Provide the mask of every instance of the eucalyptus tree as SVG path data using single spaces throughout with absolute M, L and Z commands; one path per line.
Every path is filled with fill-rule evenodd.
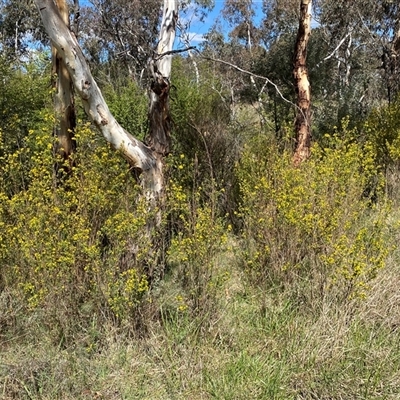
M 245 42 L 245 45 L 251 54 L 253 41 L 257 35 L 257 29 L 255 26 L 254 19 L 255 13 L 253 0 L 244 0 L 240 1 L 230 0 L 226 0 L 223 7 L 222 14 L 233 27 L 233 29 L 229 35 Z
M 81 20 L 85 22 L 81 24 L 81 41 L 84 52 L 89 56 L 89 60 L 107 69 L 111 81 L 122 74 L 138 82 L 146 70 L 148 59 L 152 56 L 158 40 L 158 30 L 160 22 L 160 0 L 90 0 L 90 5 L 82 7 Z
M 268 49 L 282 37 L 290 35 L 294 35 L 298 28 L 299 12 L 299 4 L 298 0 L 279 0 L 273 1 L 267 0 L 263 0 L 262 5 L 263 15 L 261 27 L 261 39 L 265 46 Z
M 344 110 L 339 116 L 348 113 L 359 116 L 360 111 L 367 112 L 373 107 L 379 105 L 382 100 L 390 102 L 399 90 L 398 78 L 399 68 L 400 28 L 400 6 L 398 2 L 387 0 L 355 0 L 351 2 L 351 7 L 345 0 L 316 0 L 315 17 L 319 23 L 320 31 L 324 33 L 322 39 L 329 45 L 326 53 L 321 55 L 320 66 L 324 63 L 334 61 L 336 65 L 331 68 L 331 76 L 336 76 L 337 84 L 334 90 Z
M 225 0 L 222 8 L 220 17 L 214 22 L 209 31 L 205 36 L 205 41 L 202 45 L 202 54 L 209 59 L 218 59 L 224 62 L 214 64 L 213 68 L 215 72 L 221 79 L 222 87 L 219 91 L 224 101 L 229 102 L 233 119 L 236 113 L 238 103 L 243 101 L 250 103 L 257 99 L 259 90 L 253 77 L 248 75 L 243 74 L 231 67 L 233 65 L 251 72 L 254 66 L 254 61 L 265 51 L 259 44 L 259 32 L 256 20 L 256 2 L 252 0 L 243 0 L 237 1 L 229 0 Z M 226 35 L 225 24 L 229 27 L 228 35 Z
M 295 87 L 297 98 L 297 104 L 295 126 L 296 144 L 293 161 L 297 165 L 309 158 L 311 146 L 311 92 L 307 64 L 307 48 L 311 32 L 311 20 L 312 0 L 300 0 L 300 7 L 299 26 L 295 45 L 293 61 L 293 74 L 295 82 Z
M 180 16 L 177 27 L 178 29 L 178 37 L 181 43 L 186 47 L 188 55 L 194 70 L 196 79 L 196 84 L 199 85 L 200 81 L 200 72 L 196 55 L 192 51 L 192 39 L 196 38 L 197 34 L 191 32 L 191 26 L 193 21 L 200 22 L 205 22 L 208 12 L 214 8 L 214 0 L 199 0 L 195 1 L 187 0 L 181 0 L 179 5 L 180 7 Z
M 226 0 L 222 10 L 222 14 L 228 22 L 232 28 L 229 34 L 233 44 L 238 50 L 234 52 L 236 60 L 231 60 L 237 65 L 250 71 L 254 71 L 254 64 L 257 59 L 264 51 L 260 46 L 260 31 L 255 20 L 256 12 L 254 0 L 244 0 L 238 1 L 230 0 Z M 240 90 L 244 100 L 253 100 L 259 97 L 260 89 L 257 85 L 254 77 L 250 75 L 250 86 L 246 85 L 246 81 Z
M 22 56 L 26 56 L 30 50 L 31 45 L 35 40 L 40 41 L 44 39 L 43 33 L 35 7 L 31 0 L 26 0 L 15 1 L 11 0 L 0 0 L 0 41 L 2 53 L 11 61 L 20 60 Z
M 53 0 L 34 0 L 40 14 L 46 31 L 57 51 L 58 56 L 63 60 L 76 90 L 81 99 L 86 113 L 108 142 L 116 149 L 120 151 L 130 164 L 132 168 L 142 175 L 142 182 L 147 196 L 153 205 L 163 195 L 164 185 L 162 165 L 158 152 L 157 140 L 163 140 L 163 134 L 166 138 L 169 134 L 164 131 L 164 126 L 159 130 L 149 133 L 151 147 L 141 142 L 123 128 L 119 124 L 111 113 L 95 80 L 76 37 L 71 32 L 61 16 L 59 11 Z M 158 112 L 160 101 L 166 104 L 164 95 L 168 96 L 171 67 L 171 58 L 170 54 L 174 42 L 176 21 L 178 17 L 178 4 L 176 0 L 165 0 L 163 16 L 159 41 L 152 64 L 153 77 L 155 81 L 153 87 L 154 95 L 152 112 Z M 165 146 L 164 141 L 159 147 Z M 165 127 L 169 130 L 169 124 Z
M 62 167 L 68 171 L 71 169 L 71 155 L 75 149 L 74 131 L 76 124 L 76 118 L 74 102 L 73 87 L 72 81 L 68 69 L 62 56 L 54 45 L 52 45 L 52 74 L 53 86 L 55 90 L 54 99 L 54 104 L 56 115 L 56 124 L 54 128 L 54 133 L 57 138 L 56 147 L 56 152 L 61 156 L 64 161 Z M 64 24 L 70 29 L 70 25 L 69 8 L 66 0 L 56 0 L 56 4 L 60 16 Z M 59 168 L 58 163 L 55 167 Z
M 313 100 L 312 109 L 314 133 L 326 132 L 327 126 L 339 124 L 344 116 L 350 115 L 352 122 L 356 123 L 367 116 L 370 110 L 385 101 L 391 102 L 399 90 L 399 51 L 400 45 L 399 12 L 400 6 L 399 2 L 387 0 L 355 0 L 350 3 L 346 0 L 313 0 L 313 33 L 308 44 L 307 64 L 310 80 L 313 87 Z M 287 65 L 289 56 L 290 42 L 294 43 L 298 26 L 299 13 L 298 0 L 278 0 L 273 2 L 267 0 L 263 2 L 263 20 L 260 36 L 267 50 L 264 62 L 258 62 L 258 74 L 266 74 L 279 85 L 282 91 L 290 97 L 294 86 L 288 80 L 288 69 L 282 67 L 278 69 L 275 65 Z

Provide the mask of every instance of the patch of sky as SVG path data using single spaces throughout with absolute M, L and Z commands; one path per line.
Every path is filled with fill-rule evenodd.
M 205 10 L 200 8 L 193 2 L 189 2 L 187 6 L 180 10 L 179 21 L 178 39 L 175 47 L 180 48 L 190 46 L 197 46 L 205 40 L 204 35 L 215 25 L 217 25 L 227 37 L 232 27 L 221 17 L 221 11 L 224 4 L 224 0 L 214 0 L 214 7 L 210 10 Z M 260 0 L 253 1 L 255 9 L 255 15 L 254 19 L 256 24 L 260 23 L 262 19 L 262 1 Z M 81 0 L 80 2 L 81 6 L 92 6 L 91 0 Z M 160 11 L 162 2 L 160 0 Z
M 212 9 L 203 14 L 193 2 L 185 9 L 180 11 L 180 23 L 186 32 L 183 34 L 186 36 L 184 41 L 186 45 L 189 38 L 190 46 L 194 46 L 198 45 L 205 40 L 205 36 L 213 26 L 217 26 L 224 34 L 227 37 L 232 28 L 227 21 L 223 19 L 221 13 L 224 4 L 224 0 L 216 0 Z M 252 1 L 255 9 L 255 14 L 254 18 L 255 24 L 259 24 L 262 19 L 262 1 Z

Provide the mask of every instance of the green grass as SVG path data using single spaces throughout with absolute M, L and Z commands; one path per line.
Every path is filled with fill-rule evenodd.
M 314 308 L 296 299 L 295 290 L 273 290 L 266 288 L 256 288 L 245 281 L 234 265 L 230 280 L 215 294 L 213 312 L 194 315 L 174 308 L 173 280 L 165 282 L 165 287 L 161 287 L 151 307 L 159 311 L 158 316 L 150 319 L 140 335 L 133 333 L 125 326 L 103 325 L 94 319 L 89 327 L 76 328 L 66 347 L 56 342 L 56 335 L 45 325 L 45 314 L 28 313 L 6 294 L 2 293 L 2 323 L 0 371 L 0 399 L 20 399 L 50 400 L 61 399 L 195 399 L 311 399 L 398 399 L 400 394 L 400 298 L 398 291 L 400 276 L 394 255 L 387 268 L 379 273 L 366 300 L 337 303 L 333 292 L 315 300 Z
M 171 103 L 174 125 L 175 157 L 168 157 L 168 196 L 165 206 L 167 238 L 166 248 L 167 272 L 149 294 L 142 276 L 159 261 L 149 243 L 147 206 L 123 160 L 84 122 L 78 123 L 74 173 L 65 180 L 65 186 L 54 182 L 54 156 L 49 134 L 53 129 L 54 112 L 41 104 L 49 92 L 41 67 L 37 99 L 30 105 L 14 94 L 32 86 L 27 82 L 3 89 L 11 100 L 0 131 L 0 360 L 0 400 L 207 400 L 211 399 L 320 400 L 400 399 L 400 254 L 396 247 L 400 237 L 399 212 L 400 190 L 398 164 L 389 167 L 384 184 L 373 148 L 379 153 L 388 121 L 373 121 L 359 132 L 344 120 L 340 129 L 317 133 L 320 140 L 309 163 L 294 169 L 291 160 L 291 129 L 282 127 L 285 137 L 278 143 L 268 110 L 260 130 L 258 111 L 251 105 L 236 107 L 234 118 L 214 87 L 224 87 L 213 76 L 200 87 L 180 78 Z M 106 89 L 112 110 L 124 126 L 144 135 L 147 103 L 140 90 L 131 85 L 119 93 Z M 397 114 L 393 108 L 392 125 L 397 127 Z M 11 83 L 20 81 L 20 68 Z M 370 287 L 364 299 L 364 285 Z M 14 77 L 11 69 L 4 76 Z

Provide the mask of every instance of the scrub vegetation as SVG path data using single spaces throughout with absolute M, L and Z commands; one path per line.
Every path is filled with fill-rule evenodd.
M 147 208 L 133 177 L 122 160 L 81 116 L 76 131 L 77 146 L 72 174 L 55 179 L 53 166 L 57 160 L 49 134 L 54 119 L 49 98 L 47 62 L 35 59 L 24 71 L 1 66 L 5 85 L 2 96 L 1 156 L 0 319 L 1 333 L 0 392 L 3 399 L 341 399 L 396 399 L 400 390 L 399 252 L 396 246 L 400 233 L 396 170 L 396 129 L 386 129 L 398 119 L 397 105 L 379 108 L 361 127 L 349 128 L 349 119 L 330 132 L 323 132 L 313 147 L 310 161 L 294 168 L 290 152 L 266 126 L 260 128 L 247 105 L 233 121 L 217 93 L 209 91 L 210 81 L 194 87 L 178 75 L 171 105 L 175 116 L 176 152 L 167 159 L 167 195 L 159 245 L 164 250 L 165 271 L 157 282 L 147 282 L 148 271 L 158 259 L 146 233 Z M 105 89 L 111 107 L 132 129 L 144 130 L 146 97 L 138 94 L 139 89 L 130 83 L 116 93 L 110 86 Z M 175 69 L 185 68 L 185 60 L 176 59 Z M 121 103 L 120 98 L 137 99 Z M 143 121 L 129 115 L 142 115 Z
M 134 172 L 120 153 L 111 148 L 84 114 L 83 106 L 77 99 L 74 149 L 67 160 L 61 155 L 53 131 L 57 118 L 52 100 L 51 57 L 45 47 L 17 57 L 5 40 L 0 60 L 0 310 L 0 400 L 132 400 L 274 399 L 279 400 L 399 399 L 400 393 L 400 168 L 400 99 L 395 97 L 397 85 L 392 75 L 365 81 L 362 74 L 377 74 L 366 54 L 356 54 L 359 62 L 353 76 L 341 66 L 334 77 L 330 57 L 316 73 L 318 55 L 329 42 L 317 39 L 325 34 L 321 26 L 310 41 L 309 61 L 312 96 L 312 144 L 308 160 L 293 163 L 295 108 L 286 99 L 295 96 L 289 69 L 295 30 L 282 30 L 280 37 L 272 35 L 280 26 L 265 25 L 266 32 L 257 31 L 250 21 L 254 16 L 250 8 L 235 8 L 236 2 L 226 1 L 225 16 L 233 24 L 247 17 L 226 38 L 213 26 L 199 54 L 173 56 L 170 92 L 172 151 L 164 159 L 165 199 L 151 208 Z M 88 34 L 82 36 L 82 46 L 110 110 L 122 126 L 141 140 L 148 134 L 148 100 L 142 66 L 146 61 L 142 53 L 134 54 L 134 44 L 123 52 L 111 39 L 108 51 L 102 52 Z M 215 56 L 273 78 L 281 91 L 266 83 L 260 92 L 257 82 L 223 64 L 209 61 Z M 293 15 L 265 6 L 265 17 L 274 20 L 274 15 L 297 21 Z M 102 30 L 89 7 L 82 14 L 98 32 Z M 119 16 L 118 8 L 107 10 L 102 24 Z M 328 20 L 340 12 L 326 0 Z M 13 3 L 1 2 L 6 33 L 6 6 L 13 10 Z M 154 11 L 150 1 L 141 5 L 143 14 Z M 157 41 L 144 38 L 141 47 Z M 129 39 L 129 24 L 121 26 Z M 260 42 L 270 32 L 270 44 Z M 385 82 L 391 98 L 386 100 Z M 154 20 L 143 18 L 143 25 Z

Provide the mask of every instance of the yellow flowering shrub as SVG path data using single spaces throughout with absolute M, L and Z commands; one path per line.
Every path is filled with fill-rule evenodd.
M 400 159 L 400 98 L 389 105 L 386 105 L 376 109 L 370 114 L 363 126 L 364 135 L 369 141 L 372 147 L 380 164 L 387 166 L 394 162 L 398 163 Z
M 170 168 L 175 168 L 178 172 L 170 181 L 167 188 L 167 206 L 172 234 L 167 256 L 168 265 L 174 270 L 174 274 L 181 283 L 182 291 L 176 298 L 178 311 L 208 312 L 213 305 L 213 299 L 220 284 L 226 277 L 226 272 L 222 266 L 218 265 L 218 255 L 226 251 L 230 226 L 226 227 L 222 218 L 218 216 L 217 208 L 218 196 L 222 193 L 217 188 L 215 182 L 209 183 L 214 189 L 207 193 L 203 187 L 198 187 L 193 190 L 188 189 L 181 183 L 180 178 L 184 181 L 184 170 L 192 168 L 190 162 L 186 160 L 184 155 L 178 155 L 170 164 Z
M 54 121 L 51 112 L 42 112 L 41 119 L 29 132 L 24 141 L 24 146 L 13 151 L 2 151 L 0 138 L 1 171 L 0 176 L 0 226 L 2 233 L 0 240 L 0 251 L 1 281 L 11 288 L 16 288 L 30 307 L 57 307 L 63 302 L 73 309 L 90 302 L 96 309 L 110 312 L 119 318 L 129 317 L 148 290 L 146 272 L 151 244 L 146 233 L 147 210 L 135 182 L 122 158 L 86 123 L 79 122 L 76 133 L 78 149 L 73 156 L 76 160 L 71 176 L 59 179 L 55 177 L 54 168 L 55 158 L 50 134 Z
M 294 167 L 289 152 L 280 153 L 274 141 L 266 137 L 257 137 L 245 150 L 237 169 L 241 193 L 240 217 L 243 223 L 243 258 L 247 272 L 258 279 L 294 279 L 297 274 L 319 274 L 324 287 L 334 285 L 343 285 L 346 294 L 364 296 L 368 281 L 374 277 L 378 269 L 383 267 L 388 251 L 384 236 L 384 214 L 370 197 L 378 195 L 382 189 L 382 178 L 375 165 L 375 155 L 371 145 L 367 142 L 362 146 L 352 139 L 352 132 L 348 132 L 344 123 L 344 132 L 324 136 L 324 146 L 314 145 L 311 158 L 299 167 Z

